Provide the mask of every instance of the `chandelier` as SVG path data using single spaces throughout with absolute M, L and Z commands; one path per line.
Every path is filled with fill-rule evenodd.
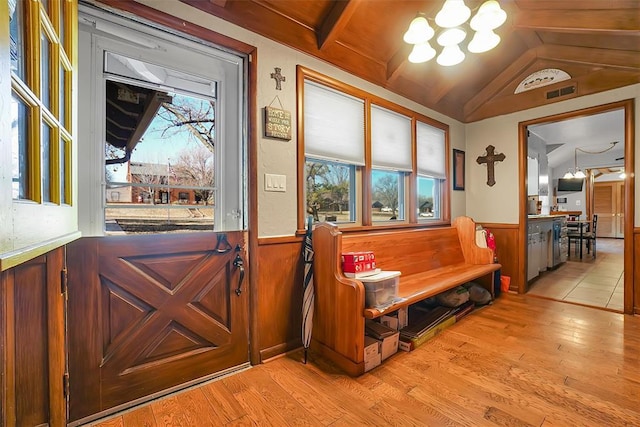
M 574 171 L 572 174 L 571 170 L 568 170 L 563 177 L 565 179 L 582 179 L 586 177 L 586 174 L 578 167 L 577 162 L 577 152 L 580 151 L 586 154 L 601 154 L 606 152 L 614 148 L 618 141 L 608 143 L 612 146 L 607 148 L 600 151 L 588 151 L 581 148 L 574 148 Z
M 481 53 L 492 49 L 500 43 L 500 36 L 493 32 L 506 21 L 506 13 L 496 0 L 485 1 L 478 9 L 474 17 L 466 24 L 471 15 L 471 10 L 465 5 L 464 0 L 446 0 L 442 8 L 435 17 L 435 29 L 431 27 L 425 14 L 419 13 L 411 22 L 403 37 L 404 42 L 415 45 L 407 59 L 413 63 L 422 63 L 428 61 L 436 56 L 436 50 L 428 43 L 437 33 L 436 42 L 442 49 L 437 58 L 438 65 L 449 66 L 458 64 L 464 60 L 465 54 L 459 45 L 467 38 L 468 32 L 475 31 L 472 39 L 468 42 L 467 50 L 472 53 Z

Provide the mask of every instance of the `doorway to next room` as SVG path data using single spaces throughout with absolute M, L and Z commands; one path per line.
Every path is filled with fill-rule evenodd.
M 520 124 L 521 163 L 527 170 L 521 177 L 521 185 L 527 200 L 521 204 L 521 235 L 524 247 L 522 251 L 525 261 L 522 285 L 519 290 L 534 296 L 621 312 L 625 312 L 625 299 L 631 298 L 632 277 L 625 277 L 625 247 L 632 248 L 631 238 L 625 238 L 625 229 L 631 228 L 631 224 L 625 225 L 625 218 L 633 218 L 633 195 L 625 191 L 625 184 L 631 175 L 630 167 L 623 159 L 633 152 L 632 130 L 629 124 L 632 100 L 544 118 Z

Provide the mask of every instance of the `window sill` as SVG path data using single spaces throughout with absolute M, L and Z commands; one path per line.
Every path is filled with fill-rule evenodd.
M 80 231 L 71 233 L 52 239 L 12 251 L 0 254 L 0 271 L 4 271 L 28 261 L 69 243 L 81 237 Z

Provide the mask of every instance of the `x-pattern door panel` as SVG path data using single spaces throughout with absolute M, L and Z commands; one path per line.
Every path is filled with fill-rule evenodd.
M 97 314 L 93 313 L 94 307 L 75 306 L 71 313 L 83 314 L 88 321 L 74 323 L 72 337 L 91 336 L 93 330 L 100 330 L 100 339 L 92 341 L 100 348 L 87 349 L 86 353 L 95 355 L 96 362 L 84 371 L 72 372 L 72 376 L 93 375 L 100 378 L 100 401 L 88 405 L 78 402 L 73 418 L 78 419 L 107 409 L 243 363 L 248 362 L 248 313 L 245 293 L 236 295 L 240 273 L 233 263 L 236 256 L 244 254 L 235 250 L 243 247 L 242 232 L 225 233 L 231 248 L 228 252 L 215 250 L 216 234 L 203 235 L 111 237 L 97 239 L 95 247 L 95 271 L 86 271 L 83 285 L 91 284 L 96 302 Z M 81 399 L 99 399 L 84 392 Z M 90 345 L 90 340 L 72 345 Z

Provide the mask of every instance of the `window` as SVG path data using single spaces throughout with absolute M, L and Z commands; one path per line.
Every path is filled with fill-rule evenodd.
M 442 199 L 441 194 L 442 190 L 445 186 L 446 174 L 446 146 L 445 131 L 441 129 L 422 122 L 417 122 L 416 126 L 417 160 L 418 182 L 417 189 L 417 207 L 418 219 L 423 220 L 433 220 L 442 218 L 441 201 Z
M 305 117 L 305 166 L 304 170 L 305 188 L 306 214 L 312 215 L 315 221 L 323 220 L 344 223 L 357 221 L 355 189 L 357 176 L 356 169 L 364 165 L 364 103 L 361 99 L 343 94 L 331 88 L 307 81 L 305 87 L 304 113 Z
M 372 185 L 371 189 L 372 199 L 372 221 L 395 220 L 404 220 L 406 203 L 404 189 L 405 173 L 411 173 L 412 169 L 411 142 L 411 118 L 376 105 L 371 105 L 371 141 Z M 373 206 L 378 204 L 384 205 L 379 210 Z M 384 215 L 377 215 L 382 211 Z
M 355 183 L 355 166 L 319 160 L 307 159 L 305 166 L 305 177 L 306 183 L 305 192 L 307 211 L 317 221 L 329 221 L 343 223 L 355 221 L 355 200 L 353 196 Z
M 303 185 L 304 203 L 300 205 L 298 224 L 300 229 L 304 228 L 304 217 L 311 214 L 315 221 L 330 221 L 343 224 L 383 226 L 398 222 L 411 223 L 426 222 L 437 224 L 448 221 L 448 208 L 442 204 L 448 200 L 447 171 L 447 126 L 438 122 L 354 88 L 335 81 L 299 66 L 298 71 L 298 90 L 302 92 L 303 123 L 298 127 L 305 130 L 298 138 L 302 148 L 297 151 L 305 154 L 299 161 L 299 174 L 305 178 L 299 185 Z
M 372 221 L 405 220 L 405 196 L 404 185 L 405 177 L 403 173 L 392 171 L 372 170 L 372 187 L 371 191 L 373 203 L 372 204 Z
M 89 106 L 80 110 L 88 119 L 87 129 L 95 129 L 95 137 L 80 143 L 78 156 L 97 159 L 90 165 L 79 165 L 81 175 L 103 183 L 103 193 L 96 193 L 90 185 L 79 182 L 80 212 L 87 211 L 79 219 L 81 231 L 86 235 L 180 233 L 243 230 L 249 220 L 245 213 L 247 184 L 246 139 L 247 134 L 244 70 L 246 66 L 244 57 L 223 51 L 118 17 L 98 11 L 83 10 L 81 21 L 96 24 L 80 26 L 80 39 L 91 38 L 92 43 L 81 46 L 82 58 L 96 58 L 103 71 L 92 76 L 91 89 L 96 96 L 92 115 Z
M 212 231 L 214 227 L 214 209 L 216 188 L 214 184 L 215 167 L 214 156 L 216 98 L 205 98 L 153 89 L 139 85 L 120 81 L 106 80 L 106 110 L 105 177 L 107 193 L 105 208 L 105 231 L 129 234 L 204 231 Z
M 10 28 L 11 81 L 13 91 L 12 104 L 12 196 L 15 201 L 27 200 L 39 203 L 62 205 L 71 204 L 71 152 L 72 148 L 70 86 L 73 71 L 70 52 L 61 39 L 73 27 L 70 18 L 78 3 L 66 1 L 54 2 L 14 0 L 9 2 Z M 54 9 L 53 4 L 60 7 Z

